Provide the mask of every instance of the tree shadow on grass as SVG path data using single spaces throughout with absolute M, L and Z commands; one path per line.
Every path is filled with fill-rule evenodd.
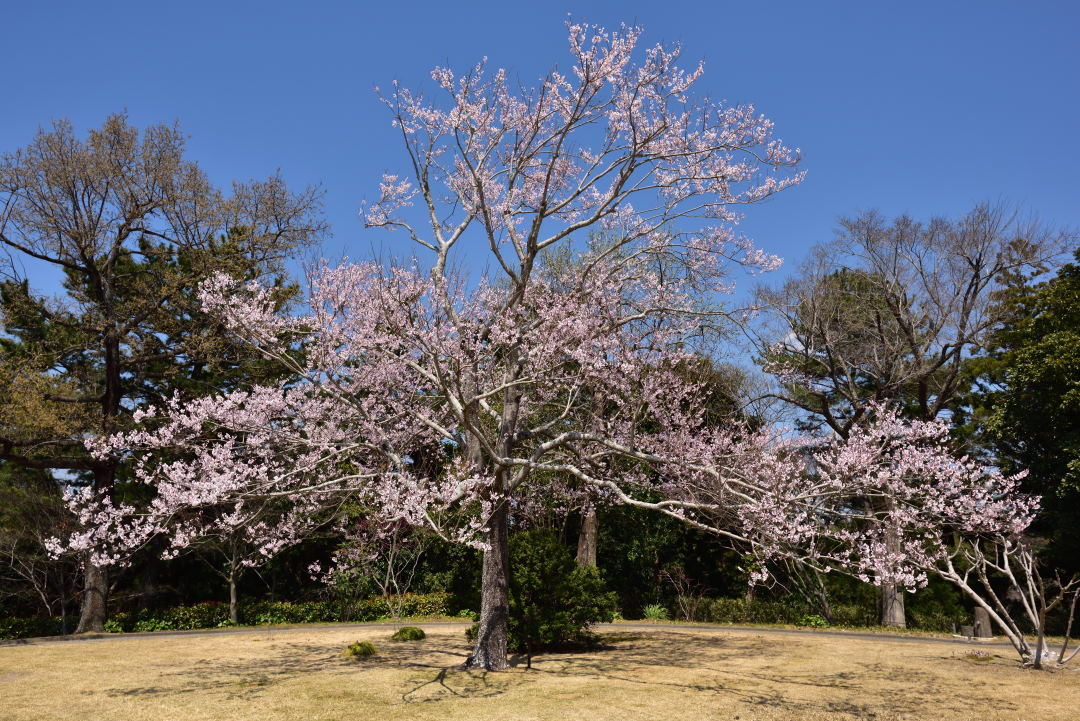
M 406 704 L 493 697 L 551 679 L 591 680 L 643 688 L 670 688 L 691 693 L 705 704 L 711 699 L 726 699 L 740 704 L 781 709 L 798 716 L 814 712 L 870 718 L 880 715 L 916 714 L 943 718 L 970 714 L 973 704 L 997 710 L 1015 710 L 1017 706 L 959 678 L 950 681 L 945 670 L 938 674 L 919 670 L 908 659 L 900 673 L 896 665 L 871 661 L 830 672 L 791 664 L 791 648 L 773 638 L 739 636 L 733 637 L 653 631 L 646 634 L 616 633 L 605 636 L 603 647 L 583 652 L 533 656 L 532 670 L 524 670 L 525 657 L 512 657 L 512 672 L 492 673 L 462 668 L 469 650 L 462 640 L 436 635 L 421 643 L 399 644 L 381 643 L 379 656 L 357 661 L 342 660 L 340 639 L 325 643 L 276 643 L 262 658 L 210 658 L 188 664 L 181 670 L 168 669 L 159 674 L 160 684 L 107 690 L 109 696 L 180 696 L 188 694 L 218 695 L 224 699 L 256 699 L 275 685 L 304 677 L 339 678 L 344 686 L 375 669 L 406 671 L 397 695 Z M 944 657 L 926 657 L 925 663 L 940 664 Z
M 947 675 L 930 673 L 905 662 L 901 673 L 896 665 L 870 661 L 833 671 L 791 665 L 789 649 L 773 638 L 702 636 L 677 633 L 652 632 L 646 635 L 615 634 L 605 637 L 606 648 L 587 652 L 535 655 L 531 670 L 499 675 L 500 684 L 492 686 L 488 677 L 458 668 L 442 668 L 433 675 L 417 677 L 401 697 L 405 702 L 434 701 L 477 695 L 490 696 L 548 678 L 611 682 L 646 688 L 667 688 L 694 693 L 705 705 L 712 699 L 785 711 L 797 717 L 814 713 L 872 719 L 881 716 L 913 715 L 945 718 L 970 714 L 973 704 L 997 710 L 1016 710 L 1018 705 L 966 685 L 960 679 L 950 684 Z M 938 665 L 944 658 L 928 657 L 923 662 Z
M 725 697 L 744 703 L 803 713 L 822 712 L 874 719 L 877 715 L 917 714 L 943 718 L 971 713 L 973 703 L 997 710 L 1018 710 L 1018 705 L 984 690 L 965 685 L 963 678 L 951 683 L 945 670 L 938 674 L 921 670 L 908 661 L 902 668 L 877 661 L 858 664 L 852 668 L 828 672 L 816 668 L 792 667 L 784 645 L 772 638 L 750 637 L 697 636 L 661 632 L 640 636 L 608 637 L 617 652 L 609 654 L 587 654 L 561 659 L 549 655 L 533 666 L 538 673 L 564 677 L 616 681 L 633 685 L 674 687 L 714 697 Z M 921 659 L 924 664 L 938 664 L 946 658 L 934 656 Z
M 746 693 L 739 690 L 709 682 L 673 680 L 681 675 L 678 671 L 701 670 L 702 647 L 708 648 L 714 657 L 718 649 L 733 656 L 754 652 L 757 642 L 650 633 L 648 638 L 637 635 L 620 635 L 606 636 L 603 643 L 588 651 L 533 655 L 531 670 L 525 670 L 526 656 L 511 656 L 510 665 L 517 673 L 491 674 L 458 666 L 439 669 L 434 676 L 421 675 L 410 680 L 410 687 L 401 696 L 406 703 L 441 701 L 456 697 L 491 696 L 538 682 L 547 677 L 558 677 L 622 682 L 649 687 L 670 687 L 707 694 L 733 696 L 750 703 L 784 704 L 779 694 Z
M 249 699 L 257 697 L 270 687 L 296 679 L 314 676 L 340 676 L 344 683 L 369 670 L 389 667 L 439 670 L 447 664 L 463 663 L 467 655 L 440 644 L 429 646 L 421 644 L 379 644 L 379 655 L 364 659 L 348 659 L 341 656 L 343 646 L 338 642 L 310 643 L 279 643 L 267 650 L 272 652 L 261 658 L 242 658 L 234 660 L 223 658 L 209 658 L 189 663 L 179 670 L 169 670 L 159 673 L 160 684 L 105 690 L 106 694 L 113 697 L 186 695 L 191 694 L 217 694 L 226 699 Z

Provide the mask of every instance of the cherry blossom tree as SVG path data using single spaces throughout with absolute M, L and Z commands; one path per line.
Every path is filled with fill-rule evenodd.
M 711 455 L 691 464 L 700 415 L 695 386 L 675 369 L 708 343 L 727 316 L 716 300 L 732 288 L 732 269 L 768 270 L 780 263 L 736 231 L 737 209 L 798 183 L 797 153 L 772 137 L 772 124 L 750 106 L 725 105 L 693 95 L 704 69 L 682 70 L 675 47 L 638 48 L 639 28 L 612 31 L 569 25 L 571 67 L 550 72 L 535 88 L 519 88 L 502 69 L 490 73 L 482 63 L 461 77 L 442 67 L 432 72 L 440 96 L 432 101 L 396 85 L 385 98 L 405 147 L 410 177 L 387 175 L 365 216 L 369 226 L 404 232 L 427 257 L 396 266 L 362 263 L 323 268 L 312 281 L 309 315 L 285 318 L 274 313 L 267 289 L 219 278 L 203 287 L 204 307 L 223 316 L 233 331 L 294 372 L 292 382 L 199 400 L 176 399 L 160 411 L 156 429 L 122 434 L 95 445 L 97 453 L 135 453 L 137 477 L 158 489 L 150 510 L 116 507 L 107 499 L 88 499 L 82 508 L 87 531 L 70 542 L 107 562 L 123 544 L 149 533 L 164 533 L 177 507 L 289 498 L 304 506 L 333 506 L 347 494 L 393 518 L 427 526 L 484 549 L 481 627 L 471 665 L 494 670 L 506 667 L 508 511 L 522 488 L 562 476 L 604 489 L 619 500 L 682 516 L 695 502 L 682 500 L 641 501 L 634 487 L 666 488 L 667 466 L 678 461 L 705 469 Z M 484 242 L 495 270 L 488 277 L 467 279 L 453 272 L 462 247 Z M 265 534 L 267 546 L 287 543 L 303 531 L 293 514 Z M 453 461 L 435 470 L 419 468 L 416 455 L 432 447 L 452 449 Z M 559 273 L 545 267 L 544 257 L 570 247 L 576 262 Z M 601 474 L 606 456 L 632 461 L 633 472 Z M 165 464 L 142 463 L 166 447 L 189 459 Z M 603 391 L 602 413 L 592 402 Z
M 90 493 L 77 500 L 84 529 L 63 542 L 105 564 L 150 537 L 164 535 L 179 549 L 213 530 L 174 519 L 215 518 L 192 510 L 285 507 L 253 537 L 268 554 L 308 534 L 312 516 L 328 517 L 348 504 L 374 510 L 383 522 L 419 526 L 484 550 L 479 633 L 469 666 L 496 670 L 506 667 L 508 536 L 512 509 L 543 494 L 567 494 L 566 481 L 609 499 L 667 514 L 746 547 L 761 560 L 788 558 L 886 583 L 920 586 L 941 560 L 944 534 L 1016 534 L 1027 525 L 1035 506 L 1015 493 L 1016 480 L 951 454 L 942 423 L 904 422 L 885 406 L 845 438 L 803 441 L 776 428 L 707 424 L 704 381 L 683 369 L 697 362 L 729 320 L 719 300 L 739 266 L 758 272 L 778 264 L 735 232 L 736 206 L 757 201 L 798 182 L 796 154 L 771 137 L 772 125 L 752 109 L 696 100 L 690 92 L 703 72 L 678 69 L 678 49 L 655 47 L 638 56 L 636 27 L 614 33 L 570 25 L 571 71 L 550 73 L 536 89 L 518 89 L 503 71 L 433 72 L 444 101 L 434 103 L 397 86 L 387 98 L 410 161 L 411 179 L 387 176 L 366 215 L 369 225 L 403 232 L 428 255 L 410 262 L 325 265 L 312 277 L 308 313 L 286 317 L 276 311 L 271 289 L 218 276 L 201 287 L 200 299 L 233 333 L 290 371 L 287 381 L 200 399 L 174 398 L 160 408 L 139 409 L 146 428 L 95 440 L 94 454 L 130 454 L 135 479 L 156 489 L 150 504 L 130 507 Z M 465 242 L 484 241 L 495 271 L 473 280 L 452 271 Z M 547 262 L 555 252 L 568 252 L 573 263 Z M 851 500 L 877 497 L 891 502 L 866 506 Z M 899 529 L 895 542 L 885 540 L 885 529 Z

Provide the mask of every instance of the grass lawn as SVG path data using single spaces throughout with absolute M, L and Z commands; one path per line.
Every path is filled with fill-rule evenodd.
M 390 626 L 355 629 L 281 630 L 271 628 L 248 633 L 136 638 L 0 647 L 0 719 L 64 721 L 195 721 L 217 719 L 233 721 L 440 719 L 528 720 L 535 719 L 740 719 L 861 719 L 1049 721 L 1080 718 L 1080 674 L 1076 671 L 1037 672 L 1019 668 L 1010 649 L 912 640 L 891 643 L 874 638 L 840 638 L 800 634 L 683 630 L 676 626 L 612 631 L 605 650 L 537 657 L 526 671 L 523 658 L 511 671 L 493 674 L 458 669 L 468 651 L 461 628 L 431 627 L 425 642 L 389 643 Z M 368 660 L 345 660 L 340 651 L 356 639 L 375 642 L 381 655 Z M 993 654 L 988 660 L 972 660 L 964 654 L 972 648 Z

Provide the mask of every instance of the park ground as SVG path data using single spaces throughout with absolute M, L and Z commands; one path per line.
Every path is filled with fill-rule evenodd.
M 488 673 L 460 669 L 468 651 L 461 625 L 429 625 L 427 641 L 391 644 L 387 625 L 246 630 L 0 646 L 0 719 L 26 721 L 152 721 L 416 720 L 693 719 L 755 720 L 818 719 L 1045 721 L 1080 718 L 1080 671 L 1035 671 L 1019 667 L 1010 648 L 925 638 L 842 635 L 765 629 L 604 627 L 604 649 L 535 657 L 530 670 L 521 657 L 508 672 Z M 346 660 L 340 652 L 356 639 L 376 643 L 380 655 L 366 660 Z

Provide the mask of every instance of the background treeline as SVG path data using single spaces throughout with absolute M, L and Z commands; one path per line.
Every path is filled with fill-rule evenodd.
M 0 637 L 92 630 L 203 627 L 233 623 L 355 620 L 416 613 L 454 615 L 478 608 L 479 554 L 434 538 L 424 539 L 391 589 L 365 573 L 313 581 L 312 564 L 324 564 L 343 543 L 341 528 L 327 524 L 322 533 L 271 558 L 251 557 L 242 529 L 231 529 L 180 557 L 163 559 L 164 544 L 152 539 L 124 565 L 97 564 L 92 557 L 51 557 L 47 541 L 80 523 L 64 505 L 64 490 L 87 486 L 119 503 L 144 501 L 153 490 L 130 483 L 125 458 L 87 453 L 84 440 L 148 423 L 136 413 L 178 393 L 186 398 L 256 385 L 280 373 L 201 313 L 195 289 L 215 272 L 273 283 L 283 313 L 299 296 L 285 265 L 325 236 L 317 187 L 294 193 L 279 176 L 217 189 L 184 153 L 183 135 L 173 125 L 136 130 L 119 114 L 82 139 L 61 122 L 0 161 L 0 315 L 0 619 Z M 1026 488 L 1042 497 L 1044 511 L 1035 527 L 1047 563 L 1070 572 L 1080 571 L 1080 262 L 1075 237 L 1005 208 L 980 205 L 957 219 L 888 219 L 872 212 L 841 219 L 835 239 L 818 245 L 784 284 L 758 290 L 762 315 L 747 330 L 755 373 L 707 359 L 685 373 L 705 373 L 711 388 L 710 423 L 793 423 L 805 430 L 846 436 L 875 402 L 896 403 L 912 418 L 949 418 L 958 448 L 1010 470 L 1029 469 Z M 624 618 L 663 615 L 697 621 L 909 626 L 948 632 L 971 615 L 958 593 L 939 581 L 914 594 L 792 564 L 772 570 L 772 584 L 748 587 L 749 563 L 739 550 L 669 518 L 582 495 L 553 507 L 515 509 L 515 530 L 547 529 L 584 566 L 596 566 Z M 384 597 L 406 589 L 420 600 L 388 607 Z M 43 292 L 36 278 L 59 277 L 59 287 Z

